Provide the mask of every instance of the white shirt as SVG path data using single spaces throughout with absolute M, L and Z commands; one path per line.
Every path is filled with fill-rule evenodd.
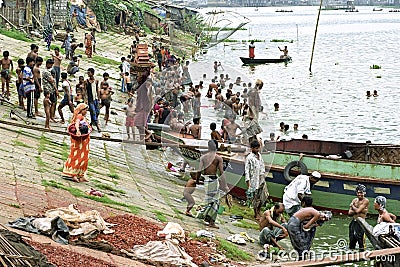
M 285 187 L 284 192 L 283 199 L 283 203 L 285 207 L 285 209 L 289 209 L 294 206 L 296 205 L 300 205 L 302 201 L 298 198 L 298 194 L 311 194 L 309 176 L 305 175 L 298 175 L 290 184 Z
M 250 181 L 250 185 L 249 187 L 250 191 L 254 191 L 260 188 L 261 185 L 265 182 L 264 177 L 265 171 L 265 167 L 263 159 L 260 153 L 258 153 L 258 155 L 259 159 L 258 160 L 256 154 L 252 153 L 251 153 L 246 157 L 245 166 L 245 180 L 246 182 Z
M 125 60 L 122 64 L 122 71 L 125 75 L 126 72 L 130 73 L 130 64 Z
M 73 96 L 73 91 L 70 85 L 70 83 L 66 80 L 62 82 L 62 87 L 64 91 L 65 92 L 69 92 L 67 93 L 71 96 Z

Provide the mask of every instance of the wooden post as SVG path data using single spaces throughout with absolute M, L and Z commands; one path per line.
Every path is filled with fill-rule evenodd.
M 311 68 L 312 66 L 313 57 L 315 45 L 317 33 L 318 24 L 319 24 L 320 13 L 322 6 L 323 0 L 321 0 L 320 3 L 318 14 L 316 25 L 314 37 L 312 51 L 310 62 L 309 69 L 310 72 L 312 72 Z

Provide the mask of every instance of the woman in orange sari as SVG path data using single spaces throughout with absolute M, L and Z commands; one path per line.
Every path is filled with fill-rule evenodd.
M 88 104 L 81 103 L 75 108 L 69 129 L 71 138 L 71 143 L 70 154 L 67 160 L 64 165 L 63 175 L 68 177 L 77 182 L 82 182 L 87 181 L 85 178 L 88 165 L 89 145 L 91 128 L 88 122 L 85 117 L 88 109 Z M 86 124 L 88 128 L 88 134 L 81 133 L 82 128 L 79 128 Z M 76 134 L 70 132 L 71 128 L 76 128 Z
M 85 48 L 86 46 L 85 54 L 86 54 L 88 58 L 92 58 L 92 41 L 93 37 L 92 37 L 91 33 L 86 33 L 85 36 Z

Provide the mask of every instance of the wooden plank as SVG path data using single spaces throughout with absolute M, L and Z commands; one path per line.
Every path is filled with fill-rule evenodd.
M 279 267 L 277 266 L 283 267 L 287 266 L 294 267 L 320 266 L 328 266 L 348 263 L 364 261 L 365 260 L 372 260 L 376 258 L 382 258 L 382 256 L 386 256 L 400 254 L 400 247 L 384 249 L 379 250 L 371 251 L 360 252 L 358 253 L 334 256 L 330 257 L 330 255 L 325 255 L 324 259 L 304 260 L 300 261 L 288 262 L 275 263 L 264 265 L 270 267 Z
M 18 30 L 18 28 L 5 17 L 4 16 L 0 14 L 0 18 L 1 17 L 6 21 L 13 27 Z

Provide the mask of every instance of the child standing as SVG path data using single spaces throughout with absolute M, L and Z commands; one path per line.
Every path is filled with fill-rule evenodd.
M 135 113 L 135 108 L 133 105 L 133 98 L 129 98 L 128 101 L 128 106 L 126 110 L 126 129 L 128 137 L 129 140 L 130 138 L 130 130 L 131 128 L 133 139 L 134 141 L 135 139 L 134 121 Z
M 58 111 L 61 119 L 61 124 L 65 123 L 65 122 L 62 110 L 65 106 L 69 106 L 69 108 L 72 114 L 74 112 L 73 97 L 73 91 L 71 86 L 68 80 L 67 81 L 68 74 L 64 72 L 62 73 L 61 74 L 62 82 L 62 86 L 64 93 L 64 97 L 60 103 L 58 107 Z
M 125 72 L 124 78 L 125 88 L 127 89 L 129 97 L 132 97 L 133 95 L 132 87 L 132 83 L 130 77 L 129 72 Z
M 46 129 L 50 129 L 49 125 L 50 119 L 50 110 L 52 103 L 50 99 L 50 91 L 45 91 L 44 96 L 45 94 L 45 97 L 43 101 L 43 105 L 45 113 L 46 118 L 45 123 L 45 127 Z
M 11 72 L 13 69 L 13 63 L 11 59 L 9 57 L 9 53 L 8 51 L 4 51 L 3 53 L 3 57 L 0 61 L 1 65 L 1 73 L 2 91 L 2 95 L 8 99 L 10 99 L 10 95 L 9 86 L 11 78 Z M 6 91 L 4 92 L 5 87 L 6 87 Z
M 24 105 L 24 94 L 22 86 L 23 79 L 22 76 L 22 72 L 25 66 L 24 67 L 25 61 L 22 59 L 18 59 L 17 64 L 18 62 L 18 66 L 16 70 L 17 79 L 16 82 L 16 87 L 18 96 L 19 104 L 19 108 L 26 110 L 25 106 Z

